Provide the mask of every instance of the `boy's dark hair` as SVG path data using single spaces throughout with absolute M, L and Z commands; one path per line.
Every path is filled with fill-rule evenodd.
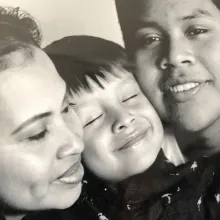
M 103 85 L 100 81 L 100 79 L 104 80 L 106 82 L 110 81 L 109 80 L 109 75 L 113 75 L 117 78 L 121 77 L 117 73 L 121 68 L 122 72 L 126 67 L 126 63 L 125 62 L 121 60 L 110 62 L 108 63 L 110 64 L 96 63 L 92 63 L 75 59 L 75 57 L 68 56 L 62 55 L 49 55 L 52 60 L 57 70 L 61 76 L 67 84 L 72 90 L 76 94 L 83 90 L 90 92 L 92 91 L 91 85 L 89 79 L 90 79 L 97 84 L 96 85 L 103 89 L 104 89 Z
M 14 42 L 13 41 L 15 40 L 26 43 L 34 45 L 38 47 L 40 47 L 42 38 L 41 32 L 39 27 L 37 23 L 33 17 L 28 13 L 22 10 L 21 11 L 19 7 L 15 8 L 11 7 L 1 7 L 0 5 L 0 41 L 4 41 L 5 40 Z
M 122 65 L 126 63 L 126 57 L 124 48 L 115 43 L 103 39 L 90 36 L 69 36 L 71 37 L 66 37 L 49 45 L 45 50 L 54 63 L 59 73 L 64 80 L 71 89 L 76 93 L 77 93 L 82 89 L 87 91 L 91 91 L 90 83 L 88 82 L 88 78 L 92 79 L 100 88 L 104 88 L 100 82 L 100 78 L 108 82 L 108 76 L 107 72 L 112 73 L 112 67 L 116 63 L 121 63 Z

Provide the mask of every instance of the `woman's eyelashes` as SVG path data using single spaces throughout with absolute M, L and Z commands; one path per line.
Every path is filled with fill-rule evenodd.
M 35 134 L 36 135 L 29 136 L 28 139 L 30 141 L 35 141 L 43 139 L 46 135 L 47 135 L 48 131 L 49 130 L 45 129 L 41 131 L 40 132 Z
M 94 123 L 103 116 L 103 113 L 99 114 L 98 116 L 94 117 L 87 122 L 85 123 L 84 127 L 86 127 Z

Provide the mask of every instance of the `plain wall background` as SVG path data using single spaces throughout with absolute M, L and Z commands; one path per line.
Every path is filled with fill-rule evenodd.
M 43 33 L 43 47 L 47 45 L 53 41 L 69 35 L 90 35 L 103 38 L 109 40 L 113 41 L 121 45 L 123 45 L 122 37 L 115 9 L 114 0 L 0 0 L 0 6 L 8 6 L 19 7 L 27 11 L 38 20 L 40 26 Z

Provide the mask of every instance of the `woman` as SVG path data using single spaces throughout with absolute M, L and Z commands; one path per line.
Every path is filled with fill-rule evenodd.
M 10 18 L 10 12 L 7 17 L 3 12 L 1 15 L 4 21 L 3 25 L 4 31 L 0 38 L 0 132 L 0 185 L 1 219 L 11 220 L 12 219 L 63 219 L 65 214 L 58 212 L 35 212 L 40 210 L 63 209 L 72 205 L 79 197 L 81 190 L 81 182 L 83 175 L 83 169 L 81 163 L 81 154 L 83 149 L 82 134 L 82 127 L 78 118 L 72 108 L 72 104 L 68 98 L 68 90 L 65 83 L 60 77 L 51 61 L 45 53 L 36 46 L 38 45 L 27 28 L 23 30 L 22 36 L 18 36 L 17 25 L 13 26 L 17 17 Z

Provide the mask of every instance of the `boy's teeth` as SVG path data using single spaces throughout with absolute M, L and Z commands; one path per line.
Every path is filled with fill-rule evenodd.
M 170 87 L 170 91 L 173 92 L 180 92 L 189 90 L 199 85 L 199 83 L 188 83 L 180 85 L 179 85 L 172 87 Z

